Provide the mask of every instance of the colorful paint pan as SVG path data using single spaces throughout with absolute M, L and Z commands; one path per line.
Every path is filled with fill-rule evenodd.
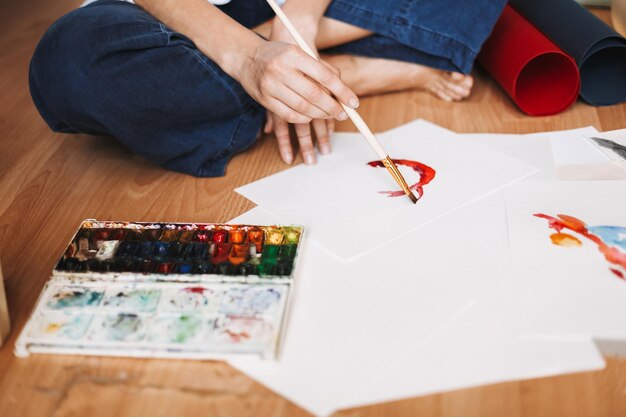
M 250 228 L 247 233 L 247 242 L 255 245 L 257 254 L 262 252 L 264 240 L 264 233 L 262 229 L 258 228 Z
M 193 240 L 196 242 L 203 243 L 208 243 L 211 237 L 211 232 L 208 230 L 200 230 L 196 232 L 196 233 Z
M 196 231 L 192 230 L 184 230 L 182 231 L 181 231 L 179 236 L 178 239 L 179 242 L 187 243 L 191 242 L 194 237 Z
M 229 262 L 234 265 L 238 265 L 246 261 L 250 258 L 250 244 L 233 244 L 230 254 L 228 258 Z
M 163 242 L 172 242 L 176 240 L 179 233 L 179 230 L 174 228 L 170 228 L 162 231 L 159 241 L 160 240 Z
M 278 245 L 282 244 L 285 234 L 283 230 L 271 229 L 270 230 L 266 230 L 266 243 L 270 245 Z
M 228 231 L 226 230 L 218 229 L 213 231 L 212 237 L 212 241 L 217 244 L 219 244 L 226 243 L 228 238 Z
M 162 230 L 160 229 L 156 229 L 153 228 L 149 229 L 145 229 L 143 233 L 141 238 L 143 241 L 147 241 L 151 242 L 158 241 L 161 236 Z
M 301 229 L 299 228 L 285 228 L 284 242 L 283 243 L 287 245 L 296 245 L 298 244 L 300 239 Z
M 246 237 L 246 231 L 241 229 L 236 228 L 230 231 L 229 232 L 229 240 L 231 243 L 238 244 L 243 243 Z

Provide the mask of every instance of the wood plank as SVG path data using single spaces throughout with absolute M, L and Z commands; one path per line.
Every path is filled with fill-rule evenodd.
M 0 264 L 0 347 L 2 347 L 4 341 L 7 339 L 10 332 L 10 320 L 8 307 L 6 297 L 6 293 L 4 287 L 4 279 L 3 279 L 1 263 Z
M 224 363 L 42 355 L 20 360 L 12 355 L 12 346 L 55 262 L 81 218 L 128 220 L 225 221 L 252 208 L 253 204 L 233 192 L 233 188 L 287 168 L 281 163 L 271 138 L 263 138 L 249 151 L 233 159 L 224 178 L 198 179 L 166 171 L 136 157 L 109 138 L 53 134 L 42 121 L 31 102 L 27 82 L 28 61 L 40 36 L 56 18 L 77 6 L 82 0 L 5 0 L 0 3 L 0 109 L 0 253 L 14 332 L 0 351 L 0 416 L 89 416 L 215 415 L 239 417 L 254 416 L 305 416 L 309 414 Z M 610 359 L 604 371 L 485 386 L 343 411 L 340 416 L 508 416 L 516 417 L 566 416 L 626 416 L 626 360 Z M 406 92 L 363 99 L 360 111 L 376 131 L 386 130 L 420 117 L 457 131 L 523 133 L 594 125 L 602 131 L 626 126 L 626 104 L 596 109 L 580 102 L 561 115 L 534 119 L 521 114 L 493 81 L 477 69 L 475 90 L 468 101 L 461 103 L 445 103 L 421 92 Z M 348 123 L 339 123 L 338 130 L 355 131 Z M 609 14 L 602 9 L 598 13 L 605 19 Z

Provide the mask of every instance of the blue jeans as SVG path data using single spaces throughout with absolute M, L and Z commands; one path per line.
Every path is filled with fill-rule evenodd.
M 66 14 L 50 27 L 37 47 L 30 65 L 30 89 L 34 104 L 53 131 L 112 136 L 137 154 L 169 169 L 201 177 L 222 176 L 229 158 L 253 145 L 264 121 L 266 111 L 232 78 L 200 51 L 189 38 L 170 29 L 139 7 L 128 3 L 112 0 L 102 0 Z M 342 53 L 407 61 L 451 71 L 470 72 L 476 56 L 504 7 L 506 0 L 475 0 L 471 2 L 448 0 L 334 0 L 327 11 L 326 16 L 370 30 L 375 35 L 325 51 L 329 53 Z M 253 27 L 271 18 L 273 14 L 264 0 L 235 0 L 220 8 L 246 27 Z

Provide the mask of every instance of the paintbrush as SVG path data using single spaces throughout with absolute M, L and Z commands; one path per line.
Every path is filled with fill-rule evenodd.
M 611 150 L 621 157 L 626 160 L 626 146 L 621 145 L 613 141 L 601 138 L 595 137 L 591 137 L 591 139 L 601 146 L 607 148 Z
M 406 181 L 392 160 L 382 147 L 372 132 L 357 111 L 347 106 L 340 102 L 343 108 L 354 124 L 367 141 L 394 179 L 414 204 L 417 203 L 417 198 L 410 189 Z M 267 2 L 284 25 L 297 44 L 302 50 L 313 58 L 319 61 L 317 56 L 304 40 L 275 0 L 267 0 Z

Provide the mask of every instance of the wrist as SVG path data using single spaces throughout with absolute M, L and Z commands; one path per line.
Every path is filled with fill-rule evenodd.
M 219 67 L 229 75 L 238 81 L 241 82 L 244 71 L 254 59 L 257 50 L 265 41 L 254 33 L 246 30 L 246 35 L 238 39 L 237 42 L 229 43 L 229 45 L 221 45 L 218 51 L 211 57 Z
M 318 33 L 320 20 L 317 18 L 308 14 L 290 13 L 288 15 L 292 23 L 301 35 L 307 42 L 311 42 L 310 46 L 315 47 L 314 43 Z M 274 18 L 272 22 L 272 39 L 276 36 L 285 39 L 292 39 L 283 23 L 278 18 Z

